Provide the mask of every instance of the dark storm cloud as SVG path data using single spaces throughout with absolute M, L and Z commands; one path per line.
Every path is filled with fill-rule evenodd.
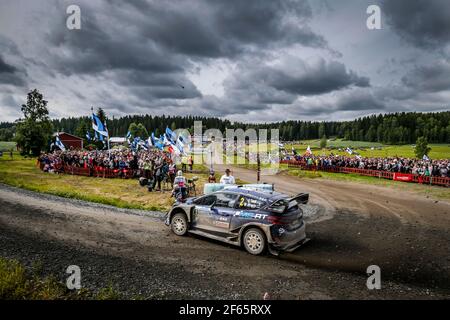
M 0 84 L 7 85 L 22 87 L 26 83 L 25 79 L 26 73 L 22 67 L 18 68 L 8 61 L 5 61 L 5 55 L 23 59 L 23 58 L 14 42 L 0 35 Z
M 288 44 L 300 44 L 306 46 L 318 48 L 327 48 L 327 42 L 323 37 L 315 33 L 308 27 L 307 23 L 312 16 L 311 9 L 307 1 L 275 0 L 269 1 L 249 0 L 245 1 L 237 0 L 224 1 L 214 0 L 196 0 L 194 1 L 146 2 L 142 1 L 132 2 L 123 6 L 133 6 L 145 14 L 147 19 L 142 20 L 143 27 L 139 29 L 144 35 L 170 51 L 191 56 L 212 58 L 225 57 L 232 57 L 244 52 L 270 48 Z
M 19 70 L 15 67 L 5 62 L 2 56 L 0 54 L 0 84 L 19 86 L 23 86 L 25 83 L 23 76 Z
M 313 61 L 303 61 L 302 59 L 290 57 L 286 57 L 279 65 L 272 66 L 264 65 L 259 65 L 255 67 L 250 67 L 246 70 L 244 65 L 239 71 L 238 74 L 227 86 L 230 92 L 244 91 L 243 95 L 251 95 L 253 92 L 259 98 L 255 101 L 268 104 L 290 104 L 299 96 L 307 96 L 318 95 L 336 91 L 353 86 L 358 87 L 370 87 L 370 82 L 368 78 L 359 76 L 354 72 L 346 68 L 344 64 L 334 61 L 327 61 L 321 58 L 316 59 Z
M 155 99 L 190 99 L 201 96 L 197 90 L 185 90 L 179 87 L 157 86 L 152 86 L 151 89 L 144 87 L 129 87 L 128 92 L 133 94 L 137 97 L 141 98 L 142 100 Z
M 127 89 L 138 97 L 145 100 L 152 99 L 193 99 L 191 98 L 201 97 L 201 93 L 190 80 L 189 81 L 183 73 L 153 73 L 145 71 L 125 70 L 119 70 L 114 75 L 115 82 L 121 86 L 126 87 Z
M 430 94 L 437 91 L 441 99 L 447 98 L 444 91 L 448 88 L 446 62 L 433 67 L 434 51 L 422 51 L 425 57 L 418 62 L 415 46 L 392 47 L 392 43 L 398 40 L 396 33 L 415 45 L 424 48 L 442 48 L 450 42 L 448 23 L 448 4 L 437 1 L 384 1 L 383 14 L 395 32 L 358 32 L 365 21 L 365 6 L 355 5 L 357 0 L 341 1 L 329 17 L 330 10 L 312 10 L 308 0 L 181 0 L 159 1 L 142 0 L 124 1 L 101 0 L 97 1 L 80 0 L 75 3 L 81 7 L 82 30 L 67 30 L 66 25 L 66 8 L 72 1 L 47 0 L 38 3 L 16 0 L 0 2 L 0 101 L 14 110 L 21 104 L 11 103 L 26 97 L 25 84 L 39 88 L 57 109 L 50 110 L 58 116 L 85 114 L 91 105 L 103 105 L 111 114 L 148 113 L 192 114 L 227 117 L 252 121 L 254 116 L 269 120 L 281 120 L 285 117 L 324 117 L 328 113 L 355 115 L 389 109 L 385 106 L 410 105 L 405 110 L 414 108 L 416 101 L 424 110 L 428 101 L 435 106 L 440 100 Z M 345 35 L 338 32 L 344 23 L 349 26 Z M 378 61 L 389 59 L 391 63 L 383 68 Z M 398 61 L 410 57 L 414 59 L 402 65 Z M 376 36 L 376 45 L 368 42 L 371 35 Z
M 54 22 L 46 36 L 47 42 L 50 46 L 49 56 L 45 63 L 52 69 L 66 76 L 85 76 L 95 79 L 98 83 L 109 82 L 119 86 L 117 90 L 130 99 L 134 98 L 143 99 L 143 104 L 153 105 L 149 100 L 166 99 L 188 99 L 202 95 L 192 82 L 185 77 L 186 69 L 191 65 L 187 58 L 175 53 L 170 52 L 151 39 L 144 36 L 141 29 L 146 26 L 137 21 L 132 26 L 121 18 L 122 13 L 118 5 L 105 6 L 103 11 L 86 4 L 79 4 L 82 9 L 82 25 L 81 30 L 71 31 L 64 27 L 66 16 L 62 15 Z M 126 103 L 129 109 L 123 112 L 132 112 L 133 106 Z M 128 18 L 133 17 L 132 13 Z
M 298 103 L 296 113 L 309 115 L 342 112 L 346 112 L 350 111 L 354 112 L 369 111 L 381 111 L 386 108 L 384 100 L 377 97 L 369 90 L 363 89 L 357 89 L 355 90 L 349 90 L 326 95 L 319 100 L 309 99 Z
M 335 110 L 342 111 L 351 111 L 374 110 L 381 111 L 386 108 L 381 99 L 375 98 L 372 93 L 366 92 L 361 92 L 355 91 L 357 92 L 352 92 L 344 95 L 337 100 Z
M 156 71 L 176 71 L 186 66 L 187 62 L 182 56 L 215 58 L 233 56 L 251 49 L 259 49 L 295 43 L 307 46 L 326 48 L 327 44 L 323 37 L 312 32 L 306 23 L 311 17 L 311 10 L 307 1 L 274 0 L 270 1 L 226 1 L 197 0 L 193 1 L 148 2 L 142 1 L 123 3 L 108 1 L 108 5 L 103 6 L 102 13 L 86 4 L 80 5 L 83 9 L 82 14 L 82 30 L 71 32 L 61 26 L 65 21 L 57 21 L 47 37 L 53 45 L 74 50 L 72 54 L 59 56 L 61 64 L 69 71 L 94 72 L 107 68 L 129 68 Z
M 233 57 L 244 52 L 254 52 L 261 53 L 261 49 L 297 44 L 319 48 L 328 48 L 324 38 L 310 30 L 307 23 L 311 17 L 311 10 L 307 1 L 276 0 L 268 1 L 237 1 L 194 0 L 190 1 L 151 2 L 143 1 L 134 1 L 127 3 L 108 1 L 101 11 L 93 8 L 87 3 L 82 5 L 82 29 L 72 33 L 60 26 L 65 24 L 64 16 L 58 17 L 49 33 L 48 39 L 52 45 L 63 50 L 54 54 L 59 68 L 68 74 L 72 72 L 92 73 L 108 69 L 132 69 L 159 72 L 170 72 L 181 71 L 189 66 L 188 58 L 216 58 Z
M 450 63 L 445 61 L 440 61 L 436 63 L 424 66 L 418 66 L 405 75 L 402 79 L 402 83 L 406 86 L 424 92 L 433 92 L 450 91 Z
M 82 29 L 74 32 L 60 26 L 65 24 L 65 16 L 58 16 L 50 27 L 46 37 L 50 45 L 49 56 L 46 62 L 52 70 L 57 70 L 66 76 L 77 75 L 87 75 L 101 79 L 108 77 L 118 85 L 124 93 L 141 100 L 143 105 L 155 105 L 151 100 L 166 99 L 191 99 L 201 97 L 201 93 L 185 75 L 192 67 L 192 60 L 224 58 L 235 58 L 239 55 L 251 54 L 259 56 L 264 54 L 264 50 L 295 44 L 329 50 L 326 40 L 308 27 L 308 21 L 313 17 L 308 1 L 275 0 L 271 1 L 234 1 L 194 0 L 190 1 L 151 2 L 147 1 L 117 2 L 104 0 L 101 10 L 88 2 L 79 4 L 82 9 Z M 262 109 L 268 104 L 274 103 L 287 104 L 295 100 L 295 94 L 257 85 L 252 92 L 232 92 L 239 97 L 232 100 L 241 102 L 228 111 Z
M 288 115 L 306 115 L 310 116 L 321 114 L 326 110 L 330 112 L 346 111 L 379 110 L 384 109 L 384 105 L 378 102 L 370 92 L 369 78 L 359 76 L 354 72 L 349 70 L 341 63 L 334 61 L 327 61 L 321 58 L 317 58 L 305 61 L 297 57 L 288 56 L 282 56 L 277 64 L 268 65 L 258 60 L 251 65 L 244 63 L 240 64 L 234 74 L 224 82 L 225 94 L 222 99 L 209 99 L 207 105 L 200 103 L 198 108 L 209 109 L 210 115 L 223 116 L 231 115 L 262 114 L 279 110 L 271 116 L 278 119 Z M 299 101 L 302 96 L 308 98 Z M 318 101 L 314 97 L 321 97 Z
M 279 90 L 271 86 L 262 78 L 258 78 L 258 72 L 249 70 L 240 69 L 235 76 L 225 81 L 225 94 L 230 103 L 232 105 L 236 105 L 235 109 L 243 111 L 249 110 L 262 109 L 269 104 L 291 104 L 297 97 L 297 95 L 282 91 Z
M 0 55 L 0 73 L 14 73 L 16 70 L 16 68 L 6 63 Z
M 397 33 L 407 41 L 418 47 L 430 49 L 444 47 L 450 43 L 450 1 L 446 0 L 382 0 L 382 12 L 387 17 L 387 21 Z
M 153 42 L 139 36 L 131 30 L 114 25 L 116 21 L 113 16 L 96 16 L 99 12 L 93 9 L 85 9 L 82 15 L 82 30 L 70 31 L 66 28 L 60 28 L 66 21 L 62 19 L 53 25 L 47 36 L 50 45 L 54 46 L 50 63 L 66 75 L 82 73 L 92 74 L 108 70 L 138 70 L 152 72 L 182 72 L 184 61 L 175 56 L 167 54 Z
M 347 70 L 344 64 L 335 61 L 327 62 L 321 59 L 320 62 L 311 66 L 305 64 L 298 73 L 292 73 L 289 69 L 281 70 L 274 70 L 270 68 L 264 71 L 269 84 L 279 90 L 306 96 L 326 93 L 342 89 L 353 85 L 359 87 L 367 87 L 371 84 L 368 78 L 358 76 L 355 72 Z

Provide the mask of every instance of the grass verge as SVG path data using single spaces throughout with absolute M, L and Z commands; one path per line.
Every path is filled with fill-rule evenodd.
M 97 292 L 93 292 L 85 289 L 75 290 L 69 290 L 64 284 L 60 282 L 53 276 L 41 277 L 36 270 L 27 271 L 25 267 L 17 261 L 0 257 L 0 300 L 78 300 L 82 299 L 107 300 L 116 300 L 123 299 L 123 295 L 117 291 L 111 286 L 101 289 Z

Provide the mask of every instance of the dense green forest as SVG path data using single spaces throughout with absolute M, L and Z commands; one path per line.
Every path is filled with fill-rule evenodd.
M 223 119 L 191 116 L 166 116 L 136 115 L 121 117 L 111 117 L 107 119 L 107 125 L 111 136 L 125 136 L 131 123 L 142 123 L 149 132 L 154 131 L 157 136 L 168 126 L 173 129 L 180 128 L 186 128 L 192 130 L 194 121 L 202 121 L 204 128 L 216 128 L 223 131 L 227 128 L 240 128 L 244 129 L 251 128 L 278 128 L 280 132 L 280 140 L 287 141 L 313 139 L 318 139 L 324 136 L 342 138 L 348 140 L 355 140 L 386 143 L 387 144 L 399 144 L 414 143 L 418 137 L 423 136 L 431 143 L 450 143 L 450 111 L 434 113 L 403 113 L 381 114 L 359 118 L 352 121 L 330 121 L 322 122 L 300 121 L 286 121 L 274 123 L 255 124 L 231 122 Z M 63 131 L 84 137 L 87 130 L 91 129 L 90 118 L 86 117 L 79 118 L 65 118 L 52 120 L 54 130 Z M 13 138 L 14 128 L 14 123 L 0 123 L 0 141 L 8 141 Z

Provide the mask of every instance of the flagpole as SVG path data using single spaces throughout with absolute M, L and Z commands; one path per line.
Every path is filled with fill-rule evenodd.
M 104 125 L 107 133 L 108 134 L 106 138 L 107 138 L 107 145 L 109 157 L 110 157 L 110 145 L 109 136 L 109 132 L 107 128 L 106 121 L 107 121 L 105 117 L 105 121 Z

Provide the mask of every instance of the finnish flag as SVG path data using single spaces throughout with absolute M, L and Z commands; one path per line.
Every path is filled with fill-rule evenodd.
M 66 149 L 64 145 L 61 141 L 59 137 L 59 133 L 58 135 L 57 133 L 56 138 L 55 144 L 60 150 L 65 151 Z

